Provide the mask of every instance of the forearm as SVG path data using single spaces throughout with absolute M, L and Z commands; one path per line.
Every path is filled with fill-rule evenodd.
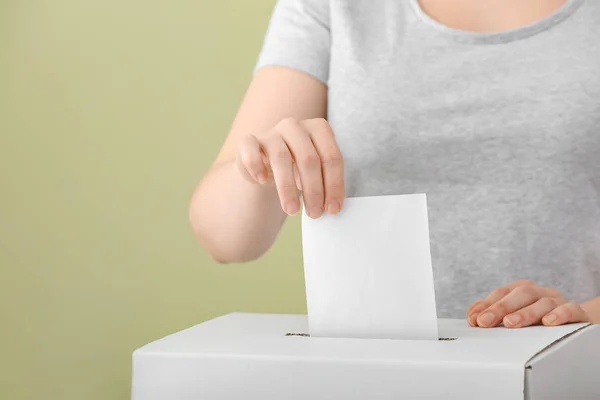
M 600 324 L 600 297 L 597 297 L 593 299 L 583 304 L 582 303 L 582 307 L 586 312 L 591 319 L 595 324 Z
M 243 262 L 258 258 L 266 252 L 275 240 L 285 218 L 285 213 L 282 211 L 276 189 L 273 185 L 260 185 L 251 183 L 244 179 L 238 171 L 233 160 L 216 166 L 208 172 L 193 194 L 190 206 L 190 223 L 199 242 L 215 260 L 222 263 Z

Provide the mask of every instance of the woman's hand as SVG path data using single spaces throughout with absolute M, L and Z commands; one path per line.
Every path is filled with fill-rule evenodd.
M 302 196 L 308 215 L 312 218 L 319 218 L 325 211 L 330 214 L 337 214 L 341 209 L 344 198 L 344 173 L 343 160 L 328 121 L 321 119 L 315 119 L 299 121 L 292 119 L 286 119 L 279 123 L 266 135 L 257 136 L 248 135 L 240 140 L 236 162 L 239 170 L 247 180 L 260 184 L 274 182 L 280 199 L 282 209 L 289 215 L 296 215 L 300 209 L 300 202 L 298 190 L 302 190 Z
M 517 281 L 495 290 L 486 298 L 476 302 L 467 310 L 467 320 L 471 326 L 477 326 L 486 328 L 495 327 L 502 324 L 508 328 L 517 328 L 540 324 L 548 326 L 553 326 L 581 322 L 593 322 L 581 305 L 567 302 L 557 290 L 538 286 L 529 281 Z

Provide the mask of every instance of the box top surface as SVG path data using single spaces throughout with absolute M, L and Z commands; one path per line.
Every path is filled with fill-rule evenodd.
M 519 329 L 495 328 L 491 329 L 471 328 L 462 320 L 439 320 L 439 330 L 441 338 L 457 338 L 446 341 L 367 339 L 348 339 L 293 336 L 286 335 L 308 333 L 307 315 L 254 314 L 232 313 L 208 321 L 166 337 L 146 345 L 135 351 L 139 355 L 161 355 L 201 357 L 205 356 L 307 359 L 329 361 L 364 362 L 429 363 L 454 363 L 519 366 L 524 367 L 530 359 L 552 344 L 590 324 L 574 324 L 556 327 L 537 326 Z

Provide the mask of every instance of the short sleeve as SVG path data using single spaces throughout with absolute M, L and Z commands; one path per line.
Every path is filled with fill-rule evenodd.
M 265 66 L 282 66 L 292 68 L 306 73 L 327 84 L 329 76 L 330 44 L 330 0 L 278 0 L 275 6 L 259 57 L 254 72 Z

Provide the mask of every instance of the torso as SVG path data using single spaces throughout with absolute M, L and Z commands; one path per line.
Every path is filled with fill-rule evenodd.
M 544 0 L 549 9 L 529 13 L 532 22 L 525 27 L 510 29 L 471 25 L 465 17 L 458 21 L 441 12 L 442 0 L 387 0 L 375 3 L 369 0 L 331 0 L 332 42 L 329 85 L 329 119 L 345 158 L 347 196 L 363 196 L 425 192 L 428 196 L 432 252 L 439 314 L 445 317 L 461 317 L 470 303 L 497 287 L 517 279 L 529 279 L 561 290 L 574 302 L 600 294 L 600 44 L 600 2 L 593 0 Z M 457 0 L 452 3 L 473 3 L 477 1 Z

